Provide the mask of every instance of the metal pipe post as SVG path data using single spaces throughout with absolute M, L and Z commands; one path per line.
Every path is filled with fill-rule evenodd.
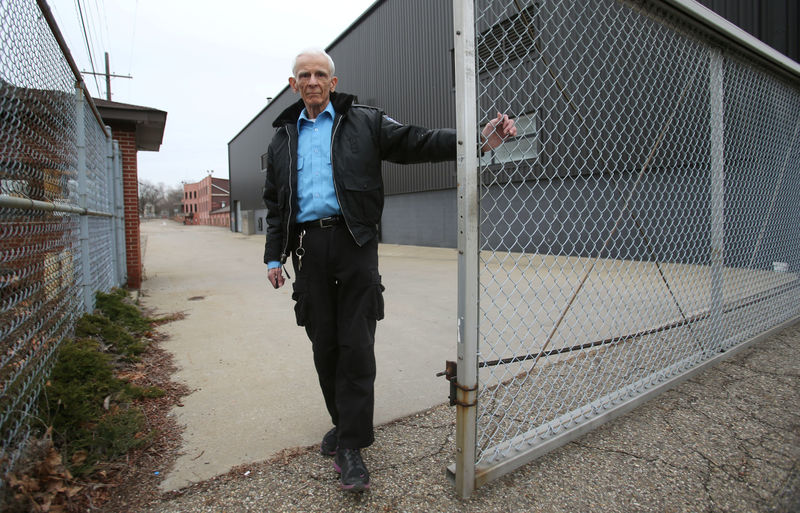
M 114 177 L 115 173 L 114 164 L 113 145 L 113 141 L 110 136 L 106 138 L 105 150 L 106 158 L 106 196 L 109 201 L 109 212 L 113 214 L 115 213 L 116 200 L 115 195 L 116 189 Z M 115 287 L 119 285 L 117 264 L 118 259 L 118 255 L 116 243 L 116 235 L 117 227 L 115 218 L 113 216 L 109 221 L 109 228 L 111 241 L 112 267 L 111 286 Z M 110 127 L 106 126 L 107 133 L 111 133 Z
M 477 409 L 477 372 L 479 292 L 479 196 L 476 75 L 475 61 L 474 10 L 473 0 L 455 0 L 453 4 L 454 14 L 454 30 L 456 91 L 456 111 L 458 135 L 457 160 L 458 184 L 458 306 L 458 341 L 456 461 L 456 482 L 457 494 L 466 499 L 475 488 Z
M 85 211 L 88 207 L 88 191 L 86 133 L 85 106 L 84 92 L 80 83 L 76 88 L 76 136 L 79 206 Z M 79 239 L 80 243 L 81 279 L 80 287 L 82 291 L 81 298 L 84 312 L 89 313 L 93 311 L 94 307 L 93 293 L 91 283 L 89 236 L 88 214 L 81 214 L 80 219 L 80 232 Z
M 123 286 L 127 281 L 126 268 L 127 270 L 126 258 L 125 235 L 124 212 L 124 202 L 122 176 L 122 155 L 120 150 L 118 141 L 113 140 L 114 172 L 114 188 L 115 186 L 114 205 L 116 234 L 117 262 L 117 274 L 119 286 Z
M 721 52 L 713 47 L 709 52 L 711 127 L 710 125 L 711 173 L 711 303 L 710 308 L 714 333 L 716 333 L 715 340 L 722 341 L 728 339 L 720 330 L 725 329 L 722 320 L 723 306 L 725 243 L 724 235 L 725 221 L 725 206 L 724 117 L 724 61 Z

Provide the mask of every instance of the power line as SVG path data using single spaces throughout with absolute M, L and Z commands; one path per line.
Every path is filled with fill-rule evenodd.
M 97 0 L 94 0 L 94 9 L 92 9 L 92 5 L 85 0 L 83 0 L 84 6 L 86 13 L 87 24 L 90 38 L 93 44 L 93 48 L 97 48 L 99 54 L 100 50 L 108 49 L 104 35 L 99 9 L 97 4 Z M 98 90 L 98 97 L 102 94 L 100 90 Z M 106 74 L 108 74 L 108 66 L 106 66 Z M 109 95 L 108 90 L 105 95 Z
M 100 89 L 96 74 L 96 69 L 94 64 L 93 59 L 89 35 L 86 26 L 80 0 L 75 0 L 76 5 L 78 10 L 85 42 L 93 75 L 98 93 L 100 96 Z
M 107 28 L 107 19 L 105 19 L 105 31 L 103 22 L 104 18 L 104 12 L 100 7 L 98 0 L 93 0 L 92 5 L 86 5 L 87 0 L 83 0 L 87 13 L 87 17 L 89 21 L 89 30 L 94 42 L 94 47 L 105 51 L 107 60 L 108 51 L 110 44 L 110 34 Z M 108 78 L 106 81 L 106 97 L 110 97 L 110 88 Z M 108 63 L 106 62 L 106 75 L 109 75 Z
M 111 36 L 108 24 L 108 20 L 105 12 L 104 5 L 102 9 L 99 2 L 98 0 L 94 0 L 95 11 L 97 18 L 97 23 L 100 28 L 101 43 L 104 49 L 108 49 L 110 45 Z
M 109 57 L 109 53 L 105 51 L 105 73 L 92 72 L 86 71 L 81 71 L 81 73 L 89 74 L 95 76 L 95 81 L 97 80 L 97 76 L 104 76 L 106 81 L 106 99 L 111 101 L 111 78 L 126 78 L 130 79 L 134 77 L 127 75 L 122 75 L 112 74 L 110 71 Z

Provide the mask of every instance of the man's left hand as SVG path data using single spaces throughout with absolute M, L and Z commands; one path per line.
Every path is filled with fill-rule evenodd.
M 489 121 L 482 130 L 482 136 L 483 144 L 481 148 L 483 152 L 489 151 L 501 145 L 507 138 L 516 136 L 517 130 L 514 121 L 505 114 L 498 113 L 497 117 Z

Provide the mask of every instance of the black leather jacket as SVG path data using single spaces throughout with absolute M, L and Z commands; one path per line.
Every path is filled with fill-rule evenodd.
M 398 123 L 376 108 L 355 104 L 355 96 L 339 93 L 331 93 L 331 101 L 336 113 L 332 130 L 331 161 L 336 194 L 346 225 L 357 244 L 361 246 L 376 236 L 384 204 L 381 164 L 383 160 L 399 163 L 437 162 L 456 159 L 456 132 L 452 129 L 431 129 Z M 279 261 L 283 264 L 297 245 L 296 218 L 298 210 L 297 191 L 297 121 L 304 105 L 301 99 L 281 113 L 272 125 L 277 129 L 269 146 L 263 199 L 268 210 L 264 262 Z

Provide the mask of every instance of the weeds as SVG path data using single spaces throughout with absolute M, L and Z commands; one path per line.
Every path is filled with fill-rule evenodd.
M 114 460 L 131 449 L 140 446 L 147 438 L 139 432 L 144 429 L 144 420 L 140 411 L 130 403 L 137 399 L 157 396 L 158 389 L 154 390 L 137 387 L 114 377 L 111 355 L 101 352 L 98 341 L 89 338 L 68 341 L 59 353 L 59 358 L 47 383 L 43 397 L 43 412 L 48 422 L 54 429 L 54 438 L 66 457 L 68 467 L 75 476 L 82 476 L 93 471 L 97 462 Z
M 97 293 L 96 304 L 96 309 L 101 311 L 105 317 L 114 323 L 120 324 L 131 334 L 137 336 L 141 336 L 151 328 L 151 319 L 143 316 L 138 308 L 128 300 L 128 293 L 123 289 L 116 289 L 108 294 Z
M 106 350 L 126 361 L 135 361 L 148 345 L 138 337 L 131 334 L 123 325 L 117 324 L 104 315 L 86 314 L 78 322 L 76 328 L 76 336 L 91 337 L 95 340 L 104 341 L 108 346 Z
M 83 316 L 76 324 L 75 337 L 62 343 L 54 366 L 40 398 L 39 410 L 41 418 L 49 428 L 38 443 L 44 445 L 44 459 L 33 456 L 27 470 L 8 475 L 13 493 L 12 502 L 18 506 L 26 504 L 36 511 L 46 504 L 66 504 L 74 502 L 76 480 L 86 479 L 100 467 L 149 442 L 154 434 L 147 429 L 144 415 L 134 402 L 163 396 L 165 392 L 157 387 L 138 387 L 120 378 L 131 374 L 125 372 L 149 346 L 147 336 L 158 320 L 148 318 L 130 301 L 126 290 L 115 290 L 108 294 L 97 293 L 95 313 Z M 61 468 L 58 486 L 40 482 L 40 474 L 55 467 Z

